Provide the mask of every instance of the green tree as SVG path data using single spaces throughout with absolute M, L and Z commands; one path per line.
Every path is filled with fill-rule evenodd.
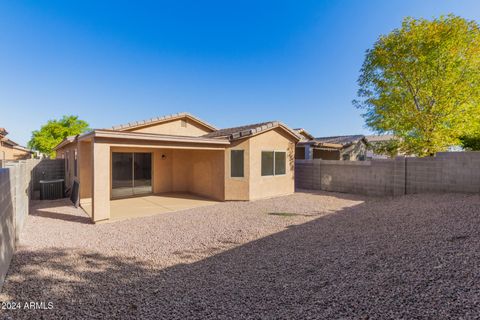
M 480 134 L 478 134 L 476 135 L 462 136 L 460 139 L 463 148 L 469 151 L 480 151 Z
M 51 157 L 55 157 L 55 151 L 52 149 L 59 144 L 64 139 L 69 136 L 77 135 L 85 132 L 89 130 L 89 126 L 88 123 L 82 120 L 78 119 L 78 116 L 64 116 L 58 120 L 50 120 L 38 130 L 32 132 L 32 137 L 28 144 L 29 147 L 40 152 L 48 155 Z
M 437 152 L 446 150 L 449 146 L 460 145 L 460 137 L 472 134 L 472 130 L 480 124 L 480 36 L 479 25 L 474 21 L 468 21 L 460 17 L 449 15 L 432 20 L 405 18 L 401 27 L 378 39 L 371 50 L 367 50 L 359 79 L 358 100 L 353 103 L 365 111 L 363 115 L 367 126 L 379 133 L 392 133 L 399 138 L 400 147 L 404 152 L 421 156 L 432 155 Z

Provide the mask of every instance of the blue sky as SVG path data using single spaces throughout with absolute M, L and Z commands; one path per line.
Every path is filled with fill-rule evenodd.
M 58 118 L 65 114 L 76 114 L 96 128 L 109 127 L 116 124 L 184 111 L 192 113 L 221 128 L 269 120 L 280 120 L 292 127 L 303 127 L 316 136 L 368 133 L 360 114 L 350 103 L 356 96 L 358 74 L 366 51 L 379 36 L 399 26 L 403 17 L 408 16 L 429 18 L 443 14 L 453 13 L 469 19 L 480 20 L 480 1 L 409 0 L 387 1 L 181 1 L 0 1 L 0 126 L 10 130 L 10 138 L 25 145 L 33 131 L 49 119 Z

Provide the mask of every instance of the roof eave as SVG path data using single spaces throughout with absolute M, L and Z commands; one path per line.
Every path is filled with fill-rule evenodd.
M 160 141 L 169 142 L 192 143 L 205 144 L 228 145 L 231 143 L 225 139 L 190 137 L 186 136 L 164 135 L 159 134 L 139 133 L 135 133 L 120 131 L 94 130 L 84 135 L 80 136 L 78 140 L 80 141 L 94 137 L 103 138 L 122 139 L 143 140 Z

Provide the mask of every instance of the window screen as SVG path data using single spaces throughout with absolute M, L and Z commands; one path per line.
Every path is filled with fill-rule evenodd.
M 231 150 L 231 177 L 244 177 L 244 150 Z
M 272 151 L 262 151 L 261 166 L 261 175 L 263 176 L 267 176 L 274 175 L 274 152 Z
M 275 152 L 275 175 L 281 175 L 286 173 L 286 152 Z

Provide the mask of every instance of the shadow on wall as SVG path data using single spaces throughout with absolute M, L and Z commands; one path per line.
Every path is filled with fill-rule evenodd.
M 55 309 L 42 311 L 24 310 L 7 311 L 16 319 L 27 318 L 42 313 L 49 317 L 88 318 L 172 319 L 201 318 L 322 318 L 382 318 L 386 315 L 395 318 L 412 318 L 423 315 L 429 318 L 439 318 L 468 316 L 469 309 L 480 297 L 478 281 L 469 281 L 473 274 L 478 274 L 479 242 L 474 236 L 480 219 L 478 200 L 470 207 L 472 196 L 461 195 L 455 198 L 410 196 L 392 200 L 372 199 L 365 203 L 320 218 L 198 261 L 161 269 L 148 262 L 75 250 L 21 251 L 16 254 L 3 300 L 22 301 L 52 301 Z M 444 214 L 462 203 L 465 210 L 455 212 L 455 220 Z M 190 252 L 177 252 L 179 256 L 189 256 Z M 413 210 L 405 210 L 407 201 Z M 438 232 L 432 233 L 432 225 Z

